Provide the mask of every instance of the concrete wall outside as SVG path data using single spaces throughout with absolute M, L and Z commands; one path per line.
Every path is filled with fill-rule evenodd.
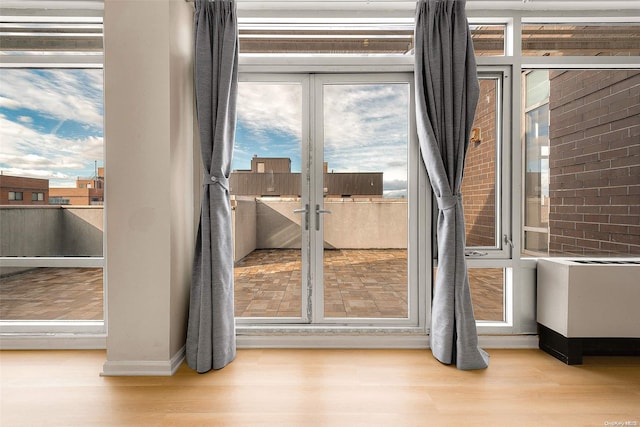
M 324 208 L 333 212 L 323 216 L 325 248 L 346 249 L 407 249 L 407 203 L 405 199 L 384 199 L 326 199 Z M 300 200 L 293 198 L 272 199 L 266 198 L 245 198 L 234 201 L 235 207 L 233 211 L 235 250 L 235 261 L 239 260 L 256 249 L 301 249 L 301 223 L 304 219 L 304 215 L 292 212 L 300 207 Z
M 62 249 L 64 254 L 70 256 L 103 256 L 103 216 L 104 211 L 102 207 L 68 208 L 62 206 L 63 216 L 63 230 Z
M 407 220 L 408 215 L 406 199 L 380 199 L 326 199 L 324 209 L 329 210 L 333 213 L 324 215 L 324 234 L 325 248 L 348 249 L 407 249 Z
M 69 208 L 56 206 L 54 207 L 21 207 L 2 208 L 0 218 L 0 256 L 102 256 L 103 250 L 103 207 Z
M 63 210 L 58 207 L 16 208 L 3 207 L 0 216 L 0 256 L 59 256 L 64 255 L 62 248 L 63 232 Z
M 301 230 L 300 228 L 304 215 L 292 212 L 296 209 L 300 209 L 300 200 L 292 198 L 271 199 L 267 198 L 257 198 L 256 203 L 256 249 L 263 249 L 278 248 L 299 249 L 301 246 Z
M 237 262 L 256 249 L 256 228 L 257 224 L 256 215 L 256 202 L 255 198 L 245 197 L 237 197 L 232 202 L 232 218 L 234 242 L 234 262 Z

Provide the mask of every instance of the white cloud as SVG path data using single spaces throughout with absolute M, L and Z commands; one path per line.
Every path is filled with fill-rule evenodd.
M 102 127 L 102 70 L 40 70 L 18 69 L 0 69 L 0 78 L 2 82 L 0 86 L 0 106 L 12 109 L 22 108 L 40 112 L 45 116 L 58 121 L 75 121 L 89 124 L 95 127 Z
M 2 131 L 2 143 L 0 153 L 0 164 L 5 174 L 31 177 L 55 179 L 67 179 L 71 176 L 74 178 L 84 170 L 93 170 L 94 160 L 103 160 L 103 138 L 90 136 L 78 139 L 66 139 L 50 134 L 40 133 L 20 123 L 11 121 L 3 116 L 0 120 L 0 127 Z
M 404 84 L 383 84 L 381 85 L 329 85 L 324 87 L 324 113 L 325 161 L 329 161 L 329 169 L 356 172 L 384 172 L 385 186 L 392 181 L 407 181 L 408 109 L 408 86 Z
M 12 109 L 16 109 L 20 107 L 20 103 L 17 101 L 13 99 L 8 98 L 1 95 L 0 96 L 0 107 L 10 108 Z
M 33 121 L 33 119 L 31 117 L 27 116 L 20 116 L 19 118 L 18 116 L 18 121 L 25 123 L 32 123 Z
M 294 84 L 268 83 L 256 83 L 240 82 L 238 90 L 238 98 L 237 107 L 238 119 L 246 126 L 259 138 L 260 134 L 275 132 L 285 133 L 300 138 L 301 132 L 301 118 L 302 89 L 300 85 Z

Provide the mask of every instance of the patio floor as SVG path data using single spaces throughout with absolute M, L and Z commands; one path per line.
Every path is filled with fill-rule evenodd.
M 325 317 L 352 317 L 403 318 L 407 316 L 407 287 L 406 250 L 330 250 L 325 252 Z M 103 277 L 101 268 L 37 268 L 18 274 L 0 278 L 0 320 L 99 320 L 103 318 Z M 235 270 L 235 309 L 237 317 L 301 317 L 301 263 L 299 250 L 256 250 L 237 263 Z M 470 284 L 476 320 L 503 320 L 503 290 L 502 269 L 469 269 Z

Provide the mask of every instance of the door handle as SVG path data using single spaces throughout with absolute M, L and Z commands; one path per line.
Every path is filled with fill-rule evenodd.
M 316 220 L 315 222 L 316 226 L 316 231 L 319 231 L 319 226 L 320 214 L 329 214 L 333 213 L 329 210 L 320 209 L 319 203 L 318 205 L 317 203 L 315 208 Z
M 309 230 L 309 206 L 307 203 L 304 208 L 296 209 L 292 211 L 295 213 L 304 213 L 304 224 L 305 230 Z

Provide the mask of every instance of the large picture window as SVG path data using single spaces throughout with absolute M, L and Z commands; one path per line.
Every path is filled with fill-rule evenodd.
M 3 101 L 0 107 L 0 138 L 3 142 L 0 157 L 0 186 L 2 193 L 8 192 L 9 204 L 0 203 L 0 232 L 2 239 L 0 254 L 3 260 L 0 270 L 0 318 L 4 321 L 29 320 L 102 320 L 104 316 L 102 300 L 103 270 L 103 224 L 104 178 L 102 69 L 0 68 L 0 97 Z M 93 268 L 77 268 L 76 263 L 91 264 Z M 85 307 L 85 310 L 71 310 L 72 306 Z M 100 304 L 94 303 L 97 296 Z
M 94 338 L 104 333 L 104 183 L 105 177 L 103 120 L 102 11 L 85 11 L 89 16 L 60 17 L 51 15 L 45 19 L 23 16 L 16 10 L 17 15 L 3 16 L 0 59 L 0 171 L 0 331 L 13 334 L 28 333 L 35 337 L 55 333 L 91 334 Z M 22 194 L 19 201 L 10 195 Z

